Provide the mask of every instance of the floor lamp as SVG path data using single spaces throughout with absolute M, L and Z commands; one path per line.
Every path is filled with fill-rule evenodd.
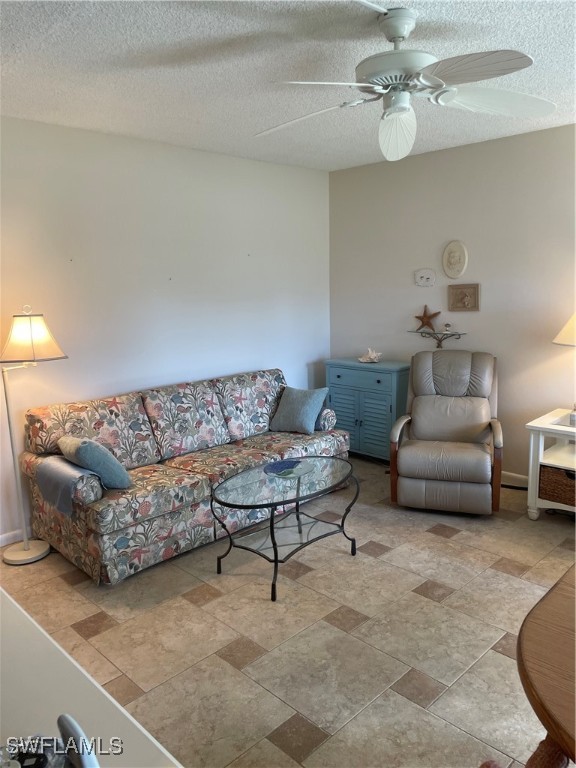
M 0 363 L 15 363 L 7 367 L 2 367 L 2 373 L 8 425 L 15 479 L 16 492 L 22 531 L 23 541 L 8 547 L 3 554 L 3 561 L 12 565 L 24 565 L 41 559 L 49 553 L 50 545 L 46 542 L 34 539 L 30 540 L 27 533 L 27 525 L 24 513 L 17 450 L 14 439 L 15 434 L 10 403 L 8 376 L 8 371 L 35 365 L 39 362 L 67 358 L 53 337 L 47 326 L 42 314 L 30 314 L 30 307 L 24 307 L 24 314 L 14 315 L 8 339 L 0 357 Z

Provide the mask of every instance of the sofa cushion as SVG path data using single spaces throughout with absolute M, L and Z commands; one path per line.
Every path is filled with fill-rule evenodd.
M 162 464 L 156 464 L 134 469 L 130 473 L 133 483 L 128 490 L 108 490 L 100 500 L 89 505 L 82 513 L 88 528 L 97 532 L 104 533 L 120 529 L 142 521 L 173 512 L 183 507 L 192 505 L 209 498 L 211 489 L 206 476 L 185 471 Z
M 217 484 L 230 476 L 238 473 L 245 469 L 260 465 L 280 458 L 279 454 L 273 451 L 266 451 L 256 446 L 251 446 L 245 441 L 236 441 L 223 446 L 216 446 L 210 449 L 193 453 L 170 459 L 165 464 L 180 471 L 188 471 L 194 474 L 202 475 L 207 478 L 211 485 Z
M 90 470 L 99 476 L 105 488 L 124 489 L 129 487 L 132 481 L 126 470 L 107 448 L 93 440 L 68 436 L 64 436 L 58 440 L 58 445 L 65 459 L 80 467 Z
M 345 455 L 349 449 L 349 433 L 343 430 L 335 429 L 328 432 L 316 432 L 312 435 L 307 435 L 294 433 L 270 432 L 248 438 L 243 442 L 245 449 L 259 450 L 265 453 L 277 453 L 281 459 L 299 457 L 309 455 L 332 456 Z
M 88 401 L 46 406 L 28 410 L 25 416 L 26 422 L 25 427 L 26 449 L 34 453 L 60 453 L 57 442 L 64 435 L 93 439 L 107 447 L 126 469 L 157 463 L 160 456 L 148 417 L 145 412 L 141 396 L 137 391 L 128 394 Z
M 144 407 L 150 421 L 163 460 L 179 455 L 229 442 L 230 437 L 217 395 L 208 381 L 185 383 L 148 390 L 142 393 Z
M 232 440 L 238 440 L 256 434 L 260 434 L 269 430 L 270 420 L 276 409 L 281 392 L 286 383 L 282 371 L 278 369 L 271 369 L 248 373 L 244 373 L 213 380 L 213 385 L 218 396 L 227 425 Z
M 314 390 L 299 389 L 286 386 L 283 391 L 276 411 L 270 422 L 270 431 L 294 432 L 306 434 L 314 434 L 316 422 L 329 391 L 327 387 Z

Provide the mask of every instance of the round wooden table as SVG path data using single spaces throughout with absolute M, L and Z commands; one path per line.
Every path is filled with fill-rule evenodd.
M 517 661 L 520 678 L 528 699 L 538 718 L 546 729 L 548 736 L 538 749 L 549 754 L 558 747 L 565 756 L 575 761 L 575 566 L 574 565 L 536 605 L 525 618 L 518 637 L 517 652 Z M 550 759 L 547 763 L 551 765 L 555 762 Z

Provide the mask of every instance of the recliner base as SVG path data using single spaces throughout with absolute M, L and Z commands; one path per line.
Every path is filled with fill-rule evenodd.
M 397 504 L 401 506 L 450 512 L 476 514 L 492 514 L 492 488 L 490 484 L 471 483 L 418 479 L 400 476 L 397 481 Z

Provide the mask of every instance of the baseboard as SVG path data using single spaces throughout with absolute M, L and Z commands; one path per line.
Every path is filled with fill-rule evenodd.
M 11 531 L 6 533 L 0 534 L 0 547 L 4 547 L 23 540 L 21 529 L 15 531 Z
M 527 489 L 528 485 L 528 477 L 526 476 L 504 471 L 502 473 L 501 481 L 502 485 L 508 485 L 519 488 L 523 488 Z

